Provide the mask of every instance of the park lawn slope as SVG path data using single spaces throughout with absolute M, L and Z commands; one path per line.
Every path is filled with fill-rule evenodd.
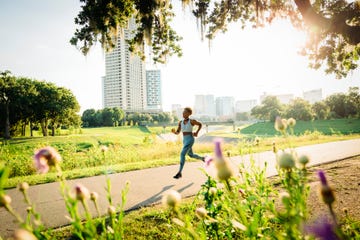
M 336 119 L 332 120 L 327 120 L 305 121 L 297 121 L 294 130 L 294 134 L 297 135 L 305 134 L 308 132 L 313 132 L 317 131 L 325 135 L 339 134 L 343 134 L 345 135 L 349 134 L 360 133 L 360 119 Z M 269 136 L 280 135 L 280 133 L 275 130 L 273 122 L 259 122 L 246 127 L 240 130 L 240 134 L 255 134 L 259 136 Z

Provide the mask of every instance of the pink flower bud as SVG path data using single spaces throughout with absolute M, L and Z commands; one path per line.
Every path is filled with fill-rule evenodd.
M 76 194 L 76 198 L 81 201 L 85 201 L 84 200 L 89 198 L 90 196 L 89 190 L 81 184 L 77 184 L 75 187 Z
M 108 151 L 108 147 L 104 145 L 102 146 L 101 146 L 100 150 L 103 152 L 107 152 Z
M 92 201 L 96 201 L 98 198 L 98 193 L 96 192 L 91 192 L 90 194 L 90 198 Z
M 169 190 L 163 197 L 162 201 L 164 205 L 169 206 L 167 207 L 175 208 L 180 203 L 181 199 L 181 195 L 177 191 L 173 190 Z
M 288 123 L 289 127 L 293 128 L 296 124 L 296 120 L 294 118 L 289 118 L 287 121 L 287 125 Z
M 300 163 L 304 168 L 308 162 L 309 164 L 309 157 L 305 155 L 301 155 L 298 160 L 299 164 Z
M 23 183 L 19 183 L 18 187 L 21 192 L 24 192 L 28 190 L 29 188 L 29 184 L 26 182 L 21 182 Z
M 292 154 L 284 152 L 279 158 L 278 163 L 278 164 L 280 168 L 284 169 L 288 169 L 288 170 L 294 167 L 295 167 L 295 163 L 294 156 Z
M 197 208 L 195 213 L 196 213 L 197 216 L 201 219 L 202 219 L 206 218 L 207 214 L 207 210 L 205 208 L 201 207 L 199 208 Z
M 281 119 L 278 115 L 275 120 L 275 124 L 274 126 L 276 130 L 281 132 L 286 130 L 287 126 L 287 120 L 285 119 Z
M 5 206 L 6 206 L 10 205 L 11 201 L 12 201 L 10 196 L 5 194 L 1 194 L 0 197 L 0 207 Z
M 116 214 L 116 208 L 114 206 L 110 205 L 108 208 L 108 213 L 109 215 L 113 215 Z
M 210 188 L 209 189 L 209 193 L 211 196 L 215 196 L 216 195 L 218 190 L 216 189 L 218 188 L 212 187 Z
M 27 230 L 23 229 L 17 229 L 14 233 L 13 239 L 16 240 L 37 240 L 37 238 L 32 233 Z

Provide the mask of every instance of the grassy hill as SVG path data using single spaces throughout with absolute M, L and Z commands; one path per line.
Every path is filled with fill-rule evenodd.
M 336 119 L 332 120 L 327 120 L 305 121 L 297 121 L 297 122 L 294 128 L 294 135 L 300 135 L 310 131 L 311 132 L 316 131 L 326 135 L 337 134 L 347 134 L 360 133 L 360 119 Z M 274 122 L 261 122 L 259 123 L 253 124 L 240 130 L 240 134 L 255 134 L 261 136 L 269 136 L 280 135 L 274 128 Z

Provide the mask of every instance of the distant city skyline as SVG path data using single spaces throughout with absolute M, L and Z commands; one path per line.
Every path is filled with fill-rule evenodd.
M 155 66 L 161 70 L 162 84 L 162 102 L 164 111 L 171 111 L 171 104 L 180 104 L 184 106 L 193 106 L 195 101 L 195 95 L 210 94 L 217 96 L 233 96 L 235 100 L 258 99 L 260 95 L 266 92 L 270 94 L 284 94 L 289 93 L 300 97 L 302 92 L 322 88 L 324 97 L 336 92 L 347 92 L 349 87 L 355 86 L 360 87 L 360 73 L 359 69 L 350 74 L 346 79 L 336 80 L 334 76 L 325 75 L 322 70 L 309 69 L 307 59 L 298 55 L 301 44 L 305 43 L 304 34 L 295 30 L 286 22 L 276 22 L 270 27 L 262 29 L 249 29 L 241 30 L 238 24 L 229 25 L 227 34 L 220 34 L 209 44 L 206 40 L 202 42 L 194 18 L 187 9 L 183 13 L 180 1 L 174 1 L 174 10 L 177 15 L 173 23 L 174 27 L 182 37 L 183 58 L 172 57 L 167 64 Z M 78 100 L 81 107 L 81 112 L 91 108 L 98 109 L 102 108 L 102 83 L 101 79 L 105 74 L 105 54 L 98 43 L 85 58 L 69 41 L 75 30 L 74 19 L 80 11 L 81 2 L 72 0 L 50 1 L 40 0 L 36 1 L 18 0 L 0 2 L 0 19 L 3 33 L 0 39 L 0 71 L 10 70 L 15 76 L 22 76 L 52 82 L 59 86 L 70 89 Z M 146 68 L 151 68 L 151 64 L 147 61 Z
M 311 104 L 320 101 L 324 100 L 321 87 L 320 89 L 314 89 L 307 91 L 303 92 L 301 96 L 296 96 L 290 93 L 286 94 L 276 94 L 264 93 L 253 99 L 235 99 L 234 96 L 216 96 L 211 94 L 203 95 L 195 95 L 195 102 L 193 106 L 194 110 L 193 115 L 200 118 L 204 118 L 203 117 L 211 119 L 224 120 L 234 118 L 236 113 L 243 113 L 245 112 L 250 113 L 252 108 L 258 105 L 261 105 L 262 101 L 268 96 L 273 96 L 277 97 L 279 101 L 283 104 L 289 104 L 293 100 L 297 98 L 301 98 L 307 101 Z M 172 111 L 175 111 L 179 115 L 180 108 L 185 107 L 178 104 L 173 106 Z

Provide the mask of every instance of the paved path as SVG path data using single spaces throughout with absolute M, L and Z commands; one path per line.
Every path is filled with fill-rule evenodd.
M 141 170 L 109 175 L 112 185 L 112 195 L 115 204 L 121 202 L 121 190 L 124 188 L 126 180 L 130 182 L 130 189 L 127 198 L 126 210 L 136 209 L 140 207 L 161 202 L 162 194 L 169 189 L 174 189 L 180 192 L 183 198 L 195 195 L 198 191 L 206 178 L 199 169 L 203 167 L 203 162 L 187 162 L 184 167 L 183 178 L 176 180 L 171 177 L 179 170 L 177 165 Z M 68 215 L 59 190 L 59 183 L 50 183 L 30 187 L 29 192 L 30 199 L 35 203 L 36 209 L 40 212 L 42 219 L 46 226 L 51 227 L 56 227 L 66 225 L 70 222 L 64 217 Z M 322 163 L 335 161 L 354 156 L 360 155 L 360 139 L 351 140 L 306 146 L 295 149 L 299 155 L 304 154 L 308 155 L 311 160 L 310 165 L 318 165 Z M 105 213 L 108 205 L 105 192 L 106 182 L 106 176 L 99 176 L 67 181 L 69 185 L 73 186 L 77 183 L 81 183 L 92 191 L 98 192 L 100 196 L 99 203 L 102 213 Z M 269 150 L 268 152 L 256 153 L 251 156 L 249 155 L 232 157 L 231 160 L 235 166 L 242 162 L 247 163 L 252 156 L 256 163 L 263 167 L 265 161 L 268 161 L 267 176 L 272 176 L 277 174 L 275 167 L 275 154 Z M 0 236 L 5 237 L 10 236 L 17 227 L 12 216 L 2 208 L 0 208 Z M 22 197 L 18 190 L 12 189 L 7 191 L 13 200 L 12 204 L 13 208 L 23 216 L 25 216 L 25 205 Z M 90 203 L 91 210 L 95 213 L 95 210 Z

